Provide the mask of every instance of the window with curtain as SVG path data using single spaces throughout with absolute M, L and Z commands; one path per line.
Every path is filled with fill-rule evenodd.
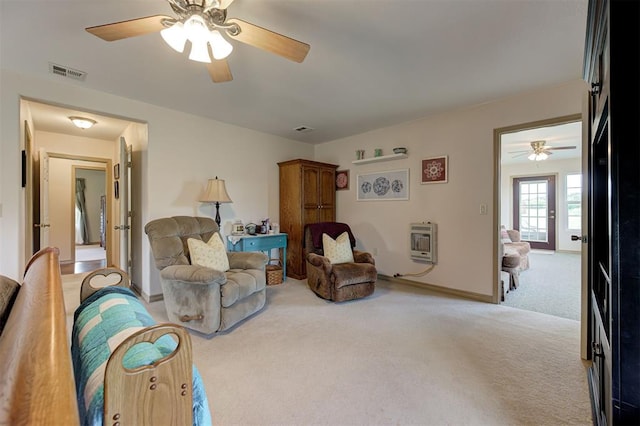
M 89 236 L 87 220 L 87 215 L 85 201 L 85 178 L 76 178 L 76 217 L 76 243 L 83 244 L 89 244 Z

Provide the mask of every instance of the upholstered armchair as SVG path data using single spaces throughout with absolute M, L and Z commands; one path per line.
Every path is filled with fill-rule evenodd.
M 218 332 L 227 330 L 239 322 L 262 309 L 266 300 L 266 284 L 265 267 L 269 258 L 262 252 L 227 252 L 219 235 L 219 228 L 213 219 L 204 217 L 175 216 L 151 221 L 145 227 L 155 261 L 156 266 L 160 271 L 165 306 L 170 321 L 210 337 Z M 202 263 L 194 264 L 190 251 L 190 247 L 213 255 L 216 260 L 224 263 L 224 267 L 202 266 Z M 210 247 L 212 242 L 218 243 L 217 247 Z
M 333 222 L 324 222 L 306 225 L 304 235 L 304 254 L 306 258 L 307 274 L 307 282 L 310 289 L 322 298 L 338 302 L 361 298 L 371 295 L 374 291 L 377 278 L 377 272 L 374 259 L 370 253 L 354 249 L 356 242 L 349 226 L 345 223 Z M 324 233 L 334 241 L 338 240 L 345 231 L 348 235 L 347 247 L 352 253 L 353 257 L 352 261 L 336 263 L 332 263 L 329 257 L 325 256 L 323 240 Z
M 519 285 L 519 276 L 520 272 L 529 269 L 530 264 L 528 255 L 531 249 L 530 242 L 522 241 L 519 230 L 507 230 L 503 224 L 501 231 L 500 255 L 502 258 L 502 271 L 509 273 L 509 283 L 508 290 L 505 291 L 516 289 Z

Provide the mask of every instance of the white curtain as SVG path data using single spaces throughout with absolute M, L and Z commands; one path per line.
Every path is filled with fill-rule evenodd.
M 85 202 L 85 178 L 76 178 L 76 222 L 76 244 L 89 244 L 89 235 Z

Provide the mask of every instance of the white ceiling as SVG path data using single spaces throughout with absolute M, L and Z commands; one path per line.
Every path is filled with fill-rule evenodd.
M 527 158 L 532 151 L 531 142 L 541 140 L 545 140 L 545 147 L 550 148 L 551 153 L 546 161 L 563 160 L 574 158 L 580 158 L 582 154 L 582 121 L 546 126 L 540 128 L 518 131 L 501 135 L 501 164 L 506 165 L 506 164 L 527 163 L 532 161 Z M 559 147 L 573 147 L 572 149 L 552 150 Z
M 157 14 L 175 15 L 165 0 L 0 0 L 0 66 L 23 73 L 93 89 L 309 143 L 319 143 L 572 80 L 581 78 L 588 0 L 237 0 L 228 7 L 228 14 L 312 45 L 306 60 L 301 65 L 233 40 L 234 50 L 228 60 L 234 79 L 227 83 L 212 83 L 204 65 L 190 60 L 166 46 L 158 33 L 108 43 L 84 31 L 86 27 Z M 53 124 L 65 122 L 69 110 L 55 108 L 56 118 L 34 112 L 36 130 L 61 131 Z M 49 62 L 87 72 L 86 81 L 80 82 L 49 74 Z M 300 125 L 314 128 L 313 132 L 301 133 L 292 130 Z M 101 120 L 103 132 L 110 126 Z

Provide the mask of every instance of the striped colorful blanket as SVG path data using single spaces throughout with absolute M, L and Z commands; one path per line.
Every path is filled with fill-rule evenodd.
M 102 426 L 103 422 L 104 392 L 104 381 L 106 364 L 111 354 L 127 337 L 140 330 L 156 323 L 132 291 L 121 287 L 105 287 L 86 299 L 75 312 L 71 348 L 76 385 L 78 405 L 82 424 Z M 144 365 L 149 365 L 173 352 L 178 345 L 169 335 L 162 337 L 155 342 L 135 345 L 127 353 L 123 361 L 125 367 L 131 369 Z M 204 387 L 198 370 L 193 366 L 193 425 L 211 425 L 211 417 Z

